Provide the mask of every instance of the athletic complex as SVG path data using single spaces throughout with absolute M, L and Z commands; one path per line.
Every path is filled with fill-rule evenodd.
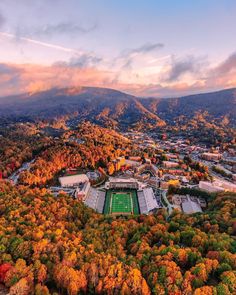
M 126 215 L 135 214 L 140 214 L 139 207 L 136 189 L 126 189 L 128 190 L 122 189 L 110 189 L 112 190 L 107 190 L 106 195 L 105 203 L 103 213 L 106 214 L 118 215 L 123 214 L 121 215 L 128 214 Z
M 91 188 L 90 192 L 84 201 L 86 205 L 94 209 L 98 212 L 103 214 L 115 216 L 120 215 L 129 215 L 148 214 L 160 206 L 158 204 L 152 188 L 134 178 L 118 178 L 110 177 L 108 182 L 107 180 L 104 187 L 100 188 L 97 190 Z
M 142 182 L 135 178 L 128 178 L 126 177 L 122 178 L 110 177 L 108 181 L 103 186 L 96 188 L 91 186 L 88 178 L 84 173 L 79 175 L 75 175 L 60 177 L 59 180 L 62 186 L 58 187 L 50 187 L 56 197 L 62 191 L 63 191 L 84 202 L 89 207 L 100 213 L 108 215 L 128 215 L 149 214 L 155 209 L 160 208 L 160 203 L 158 202 L 153 190 L 148 184 Z

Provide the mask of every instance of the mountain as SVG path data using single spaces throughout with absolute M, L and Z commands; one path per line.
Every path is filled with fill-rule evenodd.
M 128 125 L 133 126 L 140 122 L 144 122 L 153 126 L 163 126 L 165 123 L 156 114 L 145 108 L 138 98 L 134 96 L 126 94 L 122 92 L 110 89 L 103 88 L 83 87 L 77 88 L 53 89 L 48 91 L 37 93 L 31 95 L 27 94 L 0 99 L 0 116 L 22 116 L 30 118 L 52 118 L 64 115 L 72 117 L 78 117 L 81 119 L 88 119 L 94 122 L 107 126 Z
M 49 119 L 58 118 L 62 116 L 67 116 L 67 118 L 82 120 L 82 119 L 89 120 L 102 125 L 113 127 L 119 127 L 128 126 L 135 127 L 150 126 L 155 127 L 164 126 L 166 123 L 173 124 L 180 118 L 184 118 L 188 120 L 194 117 L 197 113 L 201 113 L 208 117 L 209 120 L 216 120 L 220 121 L 226 118 L 231 125 L 235 127 L 236 109 L 236 89 L 229 89 L 216 92 L 201 94 L 175 98 L 142 98 L 127 94 L 113 89 L 89 87 L 79 87 L 75 88 L 53 89 L 47 91 L 31 94 L 23 94 L 15 96 L 0 98 L 0 117 L 7 117 L 11 116 L 32 119 Z
M 146 100 L 143 100 L 143 105 L 148 109 L 153 112 L 157 114 L 166 121 L 174 122 L 178 117 L 184 116 L 188 119 L 193 118 L 196 113 L 204 113 L 209 115 L 209 118 L 220 120 L 224 118 L 224 117 L 228 117 L 231 124 L 235 125 L 236 121 L 236 88 L 228 89 L 215 92 L 199 94 L 187 96 L 176 98 L 162 99 L 150 98 Z

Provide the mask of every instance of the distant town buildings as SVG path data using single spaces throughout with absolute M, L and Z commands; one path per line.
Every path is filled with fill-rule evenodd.
M 170 161 L 163 161 L 162 165 L 163 163 L 163 167 L 168 168 L 175 168 L 179 166 L 179 163 Z
M 167 196 L 167 191 L 170 186 L 182 188 L 198 188 L 209 193 L 218 192 L 236 192 L 236 184 L 232 183 L 236 180 L 236 161 L 234 151 L 229 151 L 220 153 L 220 149 L 217 149 L 213 152 L 205 146 L 192 145 L 184 139 L 154 140 L 147 134 L 140 132 L 133 131 L 125 134 L 143 153 L 136 153 L 126 156 L 118 157 L 110 161 L 105 169 L 100 167 L 97 171 L 90 171 L 84 174 L 65 176 L 59 178 L 60 187 L 54 187 L 54 194 L 57 195 L 62 191 L 82 201 L 88 206 L 100 213 L 104 213 L 107 193 L 108 190 L 135 191 L 137 195 L 137 199 L 139 210 L 141 214 L 149 214 L 157 208 L 166 207 L 161 196 L 163 191 Z M 176 208 L 187 214 L 201 212 L 207 205 L 205 199 L 188 195 L 174 195 L 170 205 L 172 209 Z M 199 181 L 199 179 L 211 179 L 210 175 L 218 179 L 214 181 Z M 97 187 L 95 184 L 102 174 L 104 177 Z M 155 147 L 152 154 L 148 154 L 145 150 Z M 197 167 L 209 167 L 201 170 Z M 226 172 L 220 174 L 218 170 Z M 224 180 L 226 179 L 232 180 L 232 182 Z M 71 140 L 76 141 L 72 137 Z M 110 176 L 106 182 L 108 175 Z
M 175 154 L 168 153 L 166 154 L 165 155 L 168 160 L 172 159 L 173 160 L 177 160 L 178 158 L 179 157 Z
M 157 166 L 154 165 L 149 162 L 150 163 L 146 163 L 138 166 L 138 168 L 137 166 L 135 170 L 135 174 L 141 174 L 145 172 L 149 172 L 154 176 L 158 175 L 158 170 Z
M 199 188 L 210 193 L 217 192 L 236 192 L 236 185 L 230 182 L 222 180 L 216 179 L 218 180 L 212 181 L 214 182 L 204 181 L 200 181 L 199 184 Z
M 208 161 L 219 161 L 222 157 L 223 156 L 219 153 L 214 153 L 206 152 L 202 154 L 202 159 L 204 159 Z

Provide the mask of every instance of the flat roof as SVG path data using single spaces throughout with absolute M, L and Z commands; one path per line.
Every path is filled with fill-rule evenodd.
M 77 174 L 75 175 L 71 175 L 67 176 L 59 177 L 59 181 L 61 185 L 61 186 L 68 185 L 72 185 L 77 183 L 89 181 L 89 179 L 86 174 Z

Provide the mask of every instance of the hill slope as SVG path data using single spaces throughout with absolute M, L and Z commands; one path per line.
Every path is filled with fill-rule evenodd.
M 64 115 L 77 116 L 81 119 L 88 119 L 97 123 L 108 126 L 127 125 L 134 125 L 141 121 L 156 126 L 160 126 L 165 124 L 157 115 L 146 109 L 136 97 L 112 89 L 85 87 L 79 87 L 81 88 L 59 89 L 53 89 L 49 91 L 28 95 L 28 94 L 0 99 L 0 107 L 1 105 L 0 115 L 23 116 L 31 118 L 39 117 L 42 118 L 51 118 Z
M 221 120 L 227 116 L 230 125 L 235 125 L 236 121 L 236 89 L 231 89 L 210 93 L 194 95 L 184 97 L 163 99 L 165 98 L 140 98 L 118 91 L 104 88 L 86 87 L 80 87 L 78 88 L 52 89 L 48 91 L 31 94 L 25 94 L 4 98 L 0 98 L 0 116 L 22 116 L 33 119 L 38 118 L 45 118 L 50 119 L 66 115 L 70 117 L 89 120 L 102 125 L 115 127 L 130 126 L 134 127 L 147 125 L 154 126 L 164 126 L 166 121 L 171 125 L 180 117 L 184 116 L 187 120 L 192 118 L 196 112 L 205 112 L 210 119 Z
M 157 114 L 165 120 L 173 121 L 180 116 L 184 116 L 187 118 L 192 118 L 196 112 L 207 112 L 212 118 L 216 119 L 220 119 L 228 115 L 230 122 L 235 124 L 236 112 L 236 88 L 209 93 L 199 94 L 176 98 L 162 99 L 151 98 L 143 101 L 143 105 L 148 109 Z

